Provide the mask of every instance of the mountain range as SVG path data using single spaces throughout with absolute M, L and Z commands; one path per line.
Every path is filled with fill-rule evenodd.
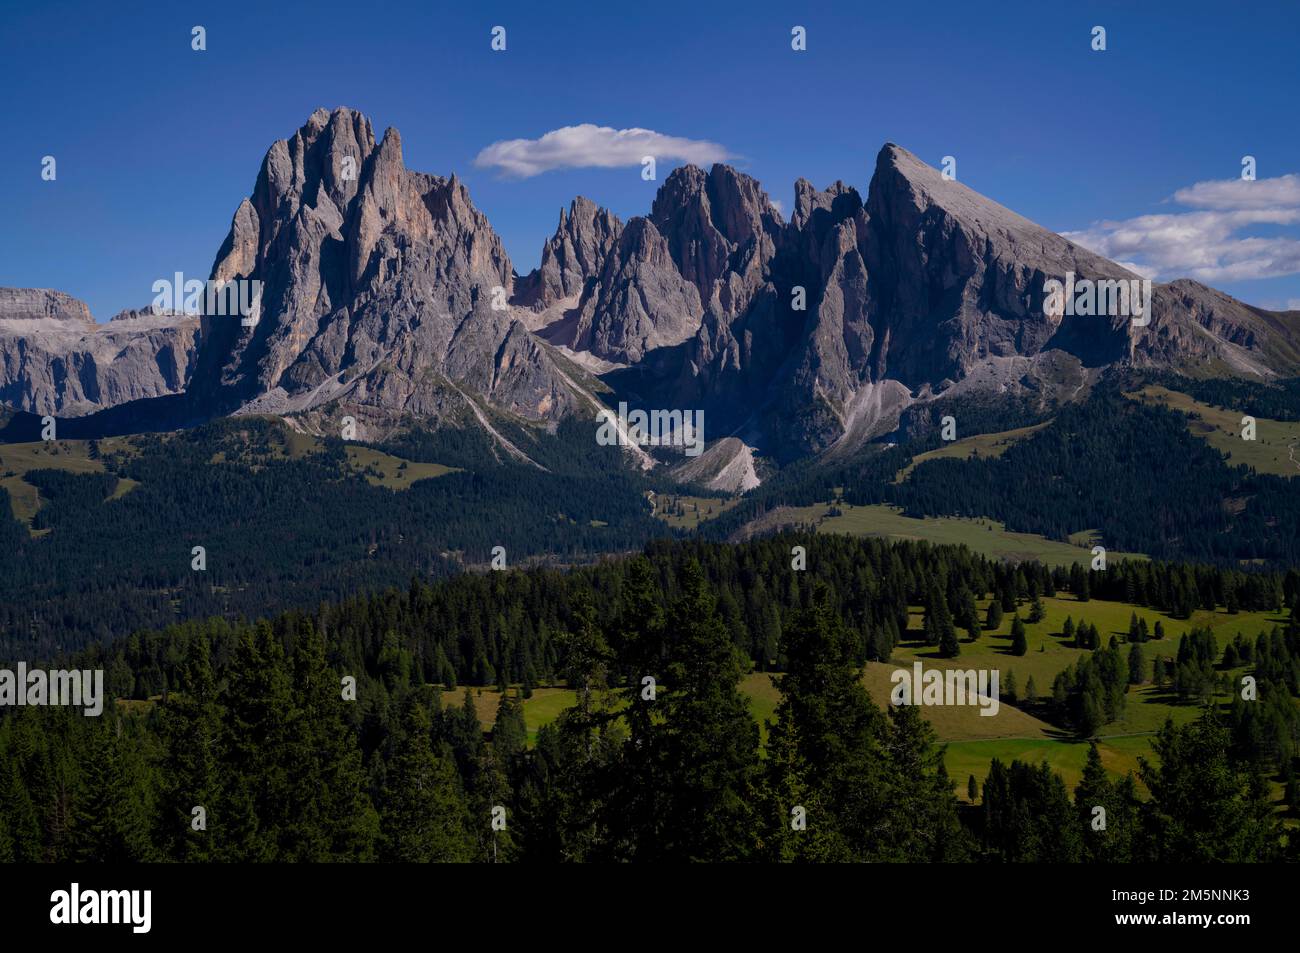
M 411 426 L 482 429 L 505 457 L 528 458 L 502 424 L 551 430 L 568 418 L 593 418 L 605 406 L 704 410 L 706 452 L 696 459 L 664 461 L 679 478 L 722 490 L 749 490 L 772 464 L 849 452 L 894 430 L 912 404 L 965 393 L 1018 394 L 1052 404 L 1074 398 L 1111 366 L 1169 369 L 1188 374 L 1266 380 L 1300 373 L 1300 313 L 1263 311 L 1189 279 L 1154 284 L 1145 324 L 1128 316 L 1075 314 L 1049 306 L 1047 287 L 1052 280 L 1135 281 L 1141 277 L 1000 206 L 890 143 L 881 149 L 865 193 L 840 181 L 821 190 L 800 178 L 788 222 L 756 180 L 727 165 L 676 167 L 659 188 L 648 214 L 625 221 L 582 196 L 562 212 L 535 271 L 519 276 L 485 215 L 474 206 L 463 181 L 407 170 L 396 128 L 376 140 L 370 120 L 352 109 L 317 110 L 292 137 L 273 143 L 214 260 L 212 281 L 260 281 L 262 306 L 251 328 L 234 316 L 126 314 L 97 326 L 84 305 L 55 291 L 0 288 L 0 400 L 15 410 L 66 417 L 91 414 L 87 426 L 148 428 L 238 414 L 273 414 L 310 433 L 337 433 L 344 417 L 354 418 L 360 439 L 382 439 Z M 655 467 L 657 458 L 634 448 L 639 466 Z

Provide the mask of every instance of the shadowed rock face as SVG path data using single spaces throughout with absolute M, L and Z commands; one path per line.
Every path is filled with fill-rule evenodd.
M 820 192 L 804 179 L 797 182 L 791 222 L 783 225 L 756 182 L 728 167 L 676 169 L 660 189 L 649 218 L 667 244 L 676 273 L 698 290 L 705 309 L 696 334 L 681 346 L 644 350 L 639 366 L 606 377 L 660 406 L 704 406 L 716 437 L 733 432 L 779 458 L 790 459 L 887 430 L 892 415 L 909 400 L 969 380 L 972 387 L 1008 387 L 1008 367 L 1050 388 L 1053 375 L 1064 374 L 1075 391 L 1085 369 L 1118 363 L 1182 367 L 1211 364 L 1217 372 L 1267 376 L 1300 368 L 1300 334 L 1293 317 L 1258 310 L 1191 281 L 1154 286 L 1149 325 L 1135 327 L 1129 314 L 1103 316 L 1052 313 L 1045 306 L 1048 280 L 1133 281 L 1139 276 L 998 205 L 930 167 L 905 150 L 890 143 L 880 151 L 866 198 L 840 181 Z M 634 295 L 584 299 L 583 321 L 602 332 L 573 342 L 599 353 L 610 342 L 636 338 L 647 321 Z M 652 270 L 656 287 L 670 286 L 674 277 L 661 262 Z M 668 304 L 654 310 L 654 324 L 672 325 Z M 648 283 L 641 273 L 626 286 L 634 291 Z
M 178 393 L 185 387 L 196 354 L 198 318 L 142 311 L 122 312 L 106 324 L 96 324 L 86 304 L 61 292 L 44 289 L 0 288 L 0 403 L 19 410 L 65 417 L 79 416 L 134 400 Z
M 518 281 L 516 287 L 516 303 L 541 311 L 563 299 L 582 294 L 587 279 L 601 274 L 606 258 L 616 246 L 624 226 L 616 216 L 587 199 L 580 196 L 573 200 L 567 213 L 562 209 L 556 233 L 544 244 L 539 269 Z
M 667 244 L 650 220 L 634 217 L 623 232 L 616 247 L 608 255 L 598 276 L 588 283 L 578 307 L 578 318 L 570 346 L 616 363 L 636 363 L 656 347 L 680 343 L 697 332 L 702 313 L 698 291 L 675 269 Z
M 276 142 L 267 153 L 252 196 L 240 205 L 213 269 L 214 280 L 251 279 L 263 282 L 262 317 L 253 329 L 242 328 L 237 318 L 205 317 L 203 346 L 190 395 L 216 413 L 242 409 L 297 413 L 334 400 L 376 418 L 465 416 L 465 401 L 476 398 L 528 419 L 553 419 L 573 408 L 575 396 L 546 349 L 510 313 L 513 271 L 499 239 L 459 181 L 408 171 L 403 164 L 400 134 L 390 128 L 377 145 L 368 119 L 352 110 L 318 111 L 291 139 Z

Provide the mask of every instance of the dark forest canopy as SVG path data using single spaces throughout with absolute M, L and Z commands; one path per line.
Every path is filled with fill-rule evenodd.
M 589 426 L 570 419 L 552 436 L 500 425 L 541 467 L 511 462 L 482 432 L 411 428 L 378 448 L 407 460 L 462 468 L 397 490 L 373 484 L 347 464 L 348 444 L 330 439 L 305 456 L 286 453 L 292 437 L 282 423 L 239 417 L 172 434 L 137 436 L 134 453 L 104 452 L 105 474 L 32 469 L 22 477 L 42 501 L 30 528 L 11 516 L 8 495 L 0 486 L 0 650 L 42 657 L 186 619 L 252 617 L 403 585 L 413 576 L 432 581 L 488 562 L 494 547 L 504 547 L 509 565 L 592 563 L 603 554 L 636 552 L 652 540 L 686 536 L 653 516 L 647 493 L 683 491 L 657 470 L 647 474 L 628 468 L 618 448 L 595 446 Z M 1290 480 L 1233 466 L 1188 430 L 1185 418 L 1167 409 L 1141 406 L 1119 395 L 1132 381 L 1107 381 L 1087 402 L 1053 411 L 1049 424 L 992 458 L 928 460 L 915 467 L 901 485 L 893 481 L 917 454 L 940 445 L 937 423 L 942 412 L 956 415 L 962 435 L 1047 421 L 1046 411 L 1025 400 L 944 400 L 907 411 L 893 445 L 873 444 L 849 458 L 798 462 L 773 473 L 731 508 L 700 524 L 696 536 L 715 541 L 731 539 L 773 507 L 843 501 L 896 504 L 912 516 L 986 516 L 1059 541 L 1086 529 L 1112 550 L 1244 568 L 1283 569 L 1300 564 L 1300 498 Z M 1239 386 L 1204 396 L 1252 401 L 1280 416 L 1296 410 L 1295 387 Z M 190 569 L 194 546 L 206 548 L 207 570 Z
M 1294 622 L 1300 576 L 1131 561 L 1094 573 L 992 562 L 961 548 L 843 537 L 786 535 L 739 544 L 655 543 L 642 556 L 564 572 L 544 568 L 469 574 L 242 625 L 217 619 L 143 632 L 68 660 L 74 667 L 104 667 L 113 695 L 157 701 L 114 706 L 98 720 L 59 709 L 23 708 L 0 717 L 0 859 L 33 860 L 1016 860 L 1266 860 L 1294 851 L 1269 803 L 1268 778 L 1294 778 L 1300 627 Z M 976 804 L 960 803 L 921 708 L 876 706 L 862 685 L 862 663 L 887 657 L 905 629 L 910 604 L 960 619 L 969 594 L 1016 606 L 1060 590 L 1151 605 L 1172 615 L 1232 598 L 1242 609 L 1292 609 L 1290 626 L 1241 647 L 1261 684 L 1261 703 L 1207 711 L 1193 724 L 1162 729 L 1139 778 L 1110 778 L 1093 757 L 1074 796 L 1048 767 L 994 762 Z M 1068 722 L 1090 697 L 1101 706 L 1127 686 L 1111 646 L 1081 654 L 1061 716 Z M 575 702 L 529 746 L 519 696 L 559 680 L 575 693 Z M 779 704 L 764 747 L 739 684 L 753 665 L 778 669 Z M 468 684 L 506 687 L 494 730 L 483 733 Z M 1220 647 L 1193 633 L 1179 645 L 1178 665 L 1213 667 Z M 1108 811 L 1107 837 L 1097 837 L 1089 823 L 1098 804 Z M 791 569 L 792 546 L 807 547 L 808 570 Z M 343 677 L 356 678 L 356 701 L 343 700 Z M 191 829 L 195 806 L 204 807 L 208 830 Z M 653 698 L 642 689 L 647 673 L 659 683 Z M 491 826 L 498 808 L 508 820 L 504 830 Z

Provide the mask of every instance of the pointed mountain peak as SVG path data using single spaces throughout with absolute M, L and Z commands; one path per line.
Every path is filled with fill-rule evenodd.
M 869 190 L 868 205 L 874 215 L 880 210 L 903 199 L 916 209 L 936 206 L 965 221 L 976 223 L 988 230 L 1003 230 L 1025 239 L 1043 240 L 1045 236 L 1052 236 L 1053 243 L 1068 242 L 1048 230 L 963 184 L 958 178 L 948 179 L 936 168 L 928 164 L 907 149 L 892 143 L 886 143 L 879 152 Z
M 517 302 L 541 311 L 561 300 L 580 294 L 586 281 L 601 272 L 607 256 L 616 245 L 624 227 L 622 221 L 611 212 L 581 195 L 572 200 L 568 209 L 561 208 L 559 222 L 553 236 L 544 243 L 540 267 L 519 282 Z
M 721 162 L 713 166 L 707 174 L 697 166 L 683 166 L 673 170 L 655 196 L 649 218 L 667 241 L 680 274 L 695 286 L 703 302 L 712 302 L 716 283 L 727 274 L 734 254 L 747 248 L 741 268 L 748 273 L 740 282 L 745 288 L 727 293 L 727 302 L 722 305 L 730 314 L 740 307 L 761 280 L 762 266 L 774 252 L 774 238 L 783 228 L 781 219 L 758 181 Z
M 394 127 L 387 127 L 379 147 L 379 155 L 403 165 L 402 141 L 400 131 Z M 455 178 L 454 172 L 452 178 Z

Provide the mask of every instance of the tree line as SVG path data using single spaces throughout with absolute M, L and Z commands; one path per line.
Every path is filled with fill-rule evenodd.
M 1191 725 L 1164 727 L 1137 779 L 1111 779 L 1093 763 L 1073 795 L 1047 766 L 995 763 L 967 804 L 957 799 L 932 730 L 917 707 L 878 707 L 862 685 L 862 664 L 883 652 L 912 604 L 964 604 L 958 595 L 1040 591 L 1062 578 L 1038 565 L 1001 565 L 957 548 L 867 539 L 785 536 L 729 546 L 692 542 L 652 544 L 643 555 L 564 573 L 544 569 L 467 575 L 250 623 L 213 619 L 145 633 L 64 660 L 78 667 L 102 665 L 120 702 L 96 720 L 65 709 L 21 708 L 0 716 L 0 860 L 796 861 L 1272 860 L 1295 853 L 1267 802 L 1267 775 L 1295 761 L 1262 712 L 1293 702 L 1296 625 L 1251 647 L 1256 675 L 1288 692 L 1226 716 L 1211 707 Z M 764 744 L 740 683 L 759 657 L 775 670 L 779 701 Z M 521 702 L 541 685 L 557 683 L 575 692 L 575 703 L 530 739 Z M 1085 683 L 1128 677 L 1109 645 L 1083 657 Z M 492 730 L 482 730 L 473 684 L 504 688 Z M 749 627 L 767 611 L 776 629 L 774 644 Z M 791 550 L 807 548 L 808 571 L 791 570 Z M 1189 637 L 1187 662 L 1210 648 Z M 1105 832 L 1093 828 L 1098 806 L 1106 810 Z

